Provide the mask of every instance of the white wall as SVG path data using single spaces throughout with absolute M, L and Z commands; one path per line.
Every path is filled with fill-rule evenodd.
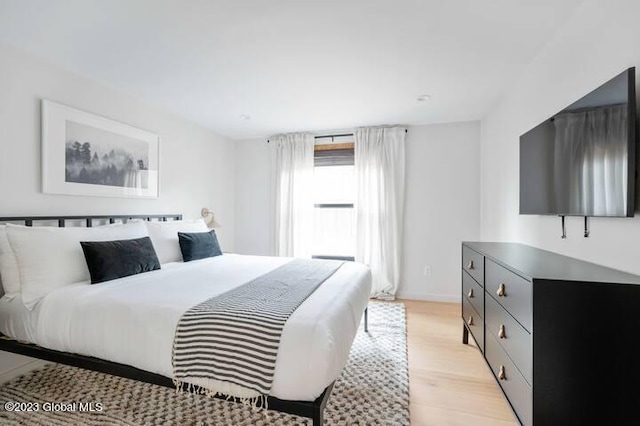
M 235 246 L 236 252 L 241 254 L 272 255 L 274 250 L 273 239 L 273 210 L 270 199 L 270 192 L 271 166 L 269 154 L 269 146 L 265 138 L 245 140 L 235 142 L 235 187 L 236 191 L 235 198 Z
M 527 68 L 524 74 L 498 105 L 482 120 L 481 152 L 482 164 L 481 235 L 483 240 L 505 240 L 521 242 L 639 274 L 640 266 L 636 249 L 640 236 L 640 218 L 596 218 L 591 220 L 591 237 L 582 238 L 583 222 L 581 218 L 567 218 L 567 240 L 561 239 L 560 219 L 556 217 L 519 216 L 519 136 L 630 66 L 640 66 L 640 28 L 637 19 L 640 14 L 640 2 L 632 0 L 617 0 L 612 2 L 586 1 L 575 14 L 554 36 L 548 45 Z
M 402 280 L 398 295 L 403 298 L 460 302 L 461 240 L 477 240 L 479 236 L 479 206 L 480 200 L 479 169 L 479 122 L 457 123 L 410 127 L 406 142 L 406 188 L 404 244 Z M 424 266 L 431 266 L 431 278 L 424 277 Z
M 479 122 L 473 122 L 448 124 L 410 127 L 406 141 L 406 197 L 403 269 L 399 297 L 418 299 L 458 301 L 460 293 L 460 241 L 479 239 Z M 269 255 L 272 251 L 272 211 L 269 201 L 270 169 L 268 144 L 264 138 L 236 142 L 236 249 L 237 253 Z M 425 266 L 431 266 L 431 278 L 425 277 L 423 273 Z
M 224 225 L 219 231 L 221 242 L 225 249 L 233 249 L 234 237 L 234 147 L 232 142 L 208 130 L 150 106 L 139 100 L 94 81 L 57 67 L 43 60 L 0 44 L 0 154 L 0 215 L 89 214 L 181 213 L 187 218 L 199 217 L 201 207 L 206 206 L 215 211 L 217 221 Z M 100 115 L 156 133 L 160 136 L 160 197 L 154 200 L 53 195 L 41 193 L 40 100 L 45 98 L 82 110 Z
M 208 130 L 154 108 L 134 98 L 9 47 L 0 45 L 0 216 L 43 215 L 126 214 L 181 213 L 187 218 L 199 217 L 201 207 L 208 206 L 215 211 L 217 220 L 225 226 L 218 231 L 224 250 L 233 250 L 234 236 L 234 148 L 233 143 Z M 42 97 L 160 134 L 160 197 L 156 200 L 50 195 L 41 193 L 40 124 L 40 101 Z M 29 363 L 30 359 L 0 351 L 0 383 L 13 377 L 40 363 Z

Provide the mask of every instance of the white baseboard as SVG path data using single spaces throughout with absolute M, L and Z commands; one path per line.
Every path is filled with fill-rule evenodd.
M 461 295 L 436 294 L 414 293 L 410 293 L 400 292 L 397 294 L 397 298 L 401 299 L 416 300 L 425 301 L 440 302 L 457 303 L 461 303 Z
M 15 378 L 25 374 L 31 371 L 43 367 L 49 363 L 46 361 L 34 359 L 9 370 L 0 373 L 0 384 L 3 384 Z

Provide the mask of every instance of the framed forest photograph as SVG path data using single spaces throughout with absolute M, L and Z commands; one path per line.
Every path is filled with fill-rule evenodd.
M 122 123 L 50 101 L 42 100 L 42 160 L 43 192 L 57 194 L 146 198 L 157 198 L 159 194 L 159 138 L 156 134 Z

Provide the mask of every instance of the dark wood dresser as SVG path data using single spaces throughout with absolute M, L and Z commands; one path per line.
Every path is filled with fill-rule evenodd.
M 507 243 L 463 242 L 462 247 L 462 290 L 463 342 L 467 343 L 471 333 L 519 421 L 524 425 L 640 425 L 640 277 L 521 244 Z M 640 263 L 640 249 L 637 256 Z

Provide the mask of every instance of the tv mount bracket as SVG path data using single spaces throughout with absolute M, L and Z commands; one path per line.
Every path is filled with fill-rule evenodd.
M 590 234 L 588 217 L 586 215 L 584 218 L 584 238 L 588 238 Z
M 584 238 L 588 238 L 590 235 L 589 222 L 589 218 L 588 216 L 584 216 L 584 235 L 583 233 Z M 560 215 L 561 221 L 562 233 L 561 237 L 562 239 L 566 239 L 567 238 L 566 231 L 565 219 L 565 215 Z

